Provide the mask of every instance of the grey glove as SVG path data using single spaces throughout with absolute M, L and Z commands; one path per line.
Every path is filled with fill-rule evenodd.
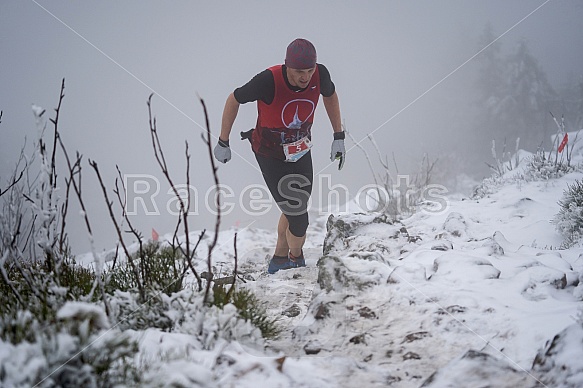
M 227 163 L 231 158 L 231 151 L 229 145 L 229 141 L 224 141 L 219 138 L 218 142 L 214 149 L 214 155 L 217 160 L 223 163 Z
M 332 142 L 330 159 L 332 162 L 337 159 L 339 159 L 339 164 L 338 168 L 340 171 L 343 167 L 345 159 L 345 154 L 346 154 L 344 142 L 345 136 L 345 132 L 334 132 L 334 141 Z

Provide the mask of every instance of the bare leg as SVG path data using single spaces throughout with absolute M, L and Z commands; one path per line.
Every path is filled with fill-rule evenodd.
M 275 256 L 280 256 L 287 257 L 290 248 L 288 244 L 287 235 L 289 224 L 286 216 L 282 213 L 279 220 L 277 230 L 278 236 L 275 251 Z
M 302 248 L 305 242 L 306 237 L 305 233 L 303 236 L 299 237 L 296 236 L 291 233 L 288 228 L 286 231 L 286 236 L 289 247 L 290 253 L 295 257 L 299 257 L 302 253 Z

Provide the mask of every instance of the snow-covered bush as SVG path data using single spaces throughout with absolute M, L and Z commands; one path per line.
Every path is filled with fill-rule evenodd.
M 276 337 L 280 332 L 276 318 L 269 316 L 262 302 L 248 289 L 238 289 L 229 295 L 224 286 L 215 286 L 213 290 L 211 303 L 205 303 L 203 299 L 204 294 L 191 287 L 187 287 L 183 290 L 168 295 L 160 291 L 147 293 L 146 303 L 140 303 L 137 292 L 128 292 L 116 291 L 110 299 L 111 313 L 111 319 L 120 330 L 137 330 L 156 329 L 169 332 L 175 332 L 195 335 L 203 344 L 214 343 L 215 339 L 222 338 L 228 340 L 247 340 L 251 338 L 251 342 L 256 342 Z
M 99 297 L 101 276 L 91 268 L 78 265 L 72 255 L 66 230 L 66 217 L 73 190 L 82 206 L 81 189 L 81 154 L 74 162 L 69 159 L 58 130 L 59 111 L 64 95 L 64 82 L 56 115 L 50 121 L 54 126 L 53 138 L 46 143 L 43 138 L 47 123 L 44 109 L 34 106 L 33 111 L 39 131 L 38 141 L 31 156 L 26 156 L 24 146 L 13 173 L 7 182 L 0 182 L 0 366 L 0 386 L 112 386 L 117 381 L 126 381 L 131 384 L 131 378 L 125 375 L 126 367 L 119 368 L 135 353 L 135 347 L 128 338 L 117 330 L 109 330 L 106 299 L 102 307 L 88 302 L 96 302 Z M 64 156 L 69 167 L 63 174 L 57 167 L 57 156 Z M 89 220 L 85 216 L 89 230 Z
M 553 179 L 558 179 L 567 174 L 581 169 L 581 165 L 572 165 L 568 162 L 561 159 L 553 158 L 552 154 L 543 150 L 538 150 L 534 155 L 522 150 L 519 150 L 518 154 L 511 157 L 516 161 L 514 165 L 509 163 L 505 165 L 499 170 L 493 170 L 492 176 L 484 179 L 479 185 L 474 188 L 472 196 L 473 199 L 481 199 L 488 195 L 496 192 L 502 187 L 509 184 L 519 184 L 527 182 L 546 181 Z
M 154 291 L 146 293 L 145 301 L 141 302 L 139 294 L 134 290 L 132 291 L 116 291 L 110 296 L 111 318 L 121 330 L 144 330 L 150 328 L 156 328 L 165 331 L 170 331 L 173 326 L 173 322 L 167 314 L 167 307 L 164 303 L 162 297 L 162 292 L 156 292 Z
M 152 241 L 147 243 L 137 252 L 132 255 L 133 262 L 137 265 L 137 276 L 139 276 L 142 286 L 146 289 L 154 291 L 161 291 L 169 295 L 183 289 L 183 281 L 185 273 L 185 264 L 181 253 L 177 248 L 170 246 L 161 246 L 159 242 Z M 138 290 L 138 280 L 129 261 L 126 260 L 107 271 L 105 289 L 109 292 L 116 290 L 123 291 Z
M 518 140 L 514 156 L 503 150 L 501 160 L 496 156 L 495 143 L 492 143 L 492 154 L 496 163 L 492 164 L 486 163 L 492 171 L 492 175 L 484 180 L 473 190 L 472 199 L 479 199 L 498 191 L 500 187 L 510 184 L 526 182 L 547 181 L 553 179 L 558 179 L 565 175 L 574 171 L 581 171 L 583 167 L 581 164 L 572 164 L 573 156 L 582 153 L 582 143 L 579 137 L 580 131 L 566 132 L 564 119 L 560 122 L 555 118 L 558 130 L 556 134 L 551 137 L 552 144 L 551 153 L 539 148 L 534 154 L 518 149 Z
M 476 199 L 480 199 L 497 191 L 502 186 L 508 182 L 510 175 L 515 180 L 515 170 L 519 165 L 523 156 L 522 152 L 518 149 L 519 139 L 517 139 L 515 153 L 513 154 L 506 150 L 506 142 L 503 143 L 503 148 L 500 156 L 498 156 L 498 152 L 496 148 L 496 142 L 492 139 L 491 153 L 494 162 L 485 162 L 491 172 L 491 176 L 484 179 L 473 190 L 471 198 Z
M 233 293 L 229 294 L 226 286 L 215 286 L 213 289 L 213 305 L 222 308 L 230 302 L 237 310 L 239 317 L 250 322 L 261 331 L 262 337 L 268 339 L 276 338 L 280 334 L 281 330 L 278 326 L 277 322 L 277 318 L 270 317 L 267 313 L 266 309 L 260 300 L 250 290 L 242 288 L 240 289 L 234 289 Z
M 575 170 L 575 167 L 566 162 L 560 161 L 552 161 L 549 154 L 541 150 L 539 150 L 527 159 L 525 169 L 522 176 L 525 181 L 543 181 L 551 179 L 557 179 Z
M 235 341 L 263 345 L 263 338 L 272 338 L 279 333 L 274 318 L 268 316 L 261 302 L 249 291 L 235 291 L 227 300 L 221 290 L 215 298 L 213 291 L 213 303 L 204 303 L 204 293 L 188 286 L 184 290 L 168 295 L 162 292 L 148 295 L 147 303 L 143 304 L 138 302 L 138 294 L 134 292 L 116 292 L 111 299 L 111 319 L 115 322 L 115 327 L 124 330 L 158 330 L 167 332 L 187 334 L 197 343 L 199 349 L 213 349 L 218 340 Z
M 556 225 L 556 229 L 564 238 L 562 245 L 565 249 L 571 247 L 578 243 L 583 235 L 583 181 L 579 180 L 568 186 L 559 202 L 560 210 L 555 216 L 552 222 Z
M 381 172 L 377 173 L 368 153 L 361 144 L 345 129 L 348 136 L 365 155 L 373 177 L 375 190 L 366 191 L 367 210 L 374 213 L 382 213 L 391 216 L 393 220 L 403 219 L 417 212 L 424 203 L 427 195 L 432 185 L 434 170 L 438 160 L 432 160 L 424 153 L 416 173 L 403 175 L 398 173 L 397 164 L 394 160 L 396 175 L 390 169 L 387 155 L 383 156 L 373 136 L 370 133 L 367 137 L 371 142 L 377 154 L 381 167 Z
M 498 177 L 491 176 L 482 180 L 478 185 L 474 187 L 473 192 L 472 190 L 471 198 L 477 200 L 485 197 L 488 195 L 496 192 L 502 184 L 502 178 Z
M 0 347 L 0 362 L 2 369 L 0 376 L 0 386 L 22 387 L 27 386 L 54 387 L 71 387 L 76 386 L 91 387 L 114 386 L 119 384 L 134 385 L 139 384 L 139 376 L 130 362 L 137 350 L 135 342 L 127 335 L 114 328 L 110 328 L 108 320 L 102 308 L 93 304 L 78 302 L 68 302 L 56 313 L 56 321 L 51 325 L 41 325 L 30 315 L 23 317 L 30 325 L 32 341 L 27 340 L 16 344 L 4 343 Z
M 245 310 L 231 302 L 223 305 L 216 305 L 205 303 L 201 293 L 191 289 L 187 289 L 171 296 L 164 296 L 164 301 L 168 307 L 167 312 L 175 324 L 173 331 L 194 336 L 202 349 L 213 349 L 219 340 L 235 341 L 261 346 L 263 342 L 262 332 L 256 321 L 252 321 L 249 316 L 245 317 Z
M 506 150 L 506 141 L 504 141 L 500 158 L 497 153 L 495 140 L 492 140 L 491 153 L 494 163 L 486 163 L 490 169 L 493 177 L 501 177 L 518 166 L 520 162 L 520 158 L 519 149 L 520 140 L 521 139 L 517 138 L 515 146 L 515 150 L 514 154 Z
M 216 288 L 212 290 L 213 279 L 211 253 L 218 236 L 219 220 L 217 216 L 214 243 L 209 244 L 207 259 L 209 276 L 206 280 L 206 290 L 194 264 L 196 248 L 204 236 L 204 231 L 196 244 L 190 244 L 187 223 L 188 202 L 182 204 L 185 218 L 179 218 L 178 225 L 184 225 L 186 239 L 183 243 L 176 233 L 170 247 L 156 242 L 146 243 L 127 217 L 125 224 L 139 241 L 139 250 L 132 250 L 123 240 L 122 231 L 95 162 L 89 161 L 97 175 L 124 253 L 105 273 L 103 258 L 93 251 L 94 267 L 79 266 L 72 255 L 66 230 L 66 221 L 70 198 L 77 198 L 89 237 L 93 241 L 89 217 L 84 207 L 81 186 L 82 157 L 78 152 L 75 160 L 70 160 L 58 128 L 59 111 L 64 95 L 64 83 L 55 117 L 49 121 L 54 125 L 54 138 L 45 143 L 42 138 L 47 122 L 43 108 L 33 107 L 39 130 L 39 140 L 32 157 L 24 156 L 24 149 L 12 175 L 7 182 L 0 181 L 0 386 L 76 386 L 90 387 L 115 386 L 140 386 L 141 373 L 136 369 L 135 354 L 139 351 L 136 341 L 145 331 L 186 333 L 199 350 L 211 350 L 220 343 L 238 342 L 263 345 L 263 337 L 271 338 L 279 333 L 274 320 L 251 291 L 234 289 L 232 293 Z M 58 174 L 56 160 L 65 158 L 68 169 Z M 116 184 L 115 192 L 123 208 L 123 190 Z M 196 280 L 196 284 L 186 283 L 186 272 Z M 155 120 L 151 120 L 153 137 L 157 139 Z M 162 170 L 170 180 L 166 166 L 162 163 Z M 41 166 L 33 164 L 36 159 Z
M 33 333 L 30 329 L 30 325 L 33 320 L 40 322 L 51 322 L 55 320 L 57 310 L 68 301 L 79 300 L 95 300 L 95 295 L 90 294 L 96 277 L 93 270 L 79 265 L 71 258 L 61 262 L 58 271 L 52 271 L 46 268 L 46 264 L 42 262 L 19 262 L 17 267 L 14 262 L 4 265 L 5 281 L 0 283 L 0 319 L 3 323 L 0 327 L 0 339 L 16 344 L 24 340 L 32 340 Z

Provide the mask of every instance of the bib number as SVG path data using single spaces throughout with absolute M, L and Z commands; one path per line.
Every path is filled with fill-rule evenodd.
M 309 137 L 305 137 L 301 139 L 292 143 L 284 144 L 283 148 L 286 159 L 284 160 L 287 162 L 295 162 L 298 160 L 308 152 L 312 146 L 311 141 L 307 138 Z

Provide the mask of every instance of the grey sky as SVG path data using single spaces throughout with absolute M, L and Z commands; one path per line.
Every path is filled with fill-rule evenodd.
M 480 50 L 477 41 L 488 21 L 499 36 L 539 6 L 543 6 L 499 40 L 506 51 L 523 37 L 555 87 L 583 73 L 583 4 L 576 0 L 530 1 L 369 1 L 365 2 L 315 1 L 110 1 L 90 2 L 2 0 L 0 7 L 0 108 L 4 113 L 0 127 L 0 184 L 5 184 L 26 135 L 31 144 L 36 135 L 30 104 L 42 105 L 50 114 L 57 103 L 61 78 L 66 78 L 66 95 L 62 110 L 61 133 L 70 151 L 78 150 L 87 158 L 97 161 L 111 189 L 114 181 L 116 163 L 124 173 L 160 175 L 154 159 L 148 132 L 146 99 L 154 91 L 153 105 L 162 142 L 177 182 L 184 183 L 184 141 L 188 139 L 193 159 L 191 178 L 202 198 L 212 183 L 206 151 L 200 137 L 204 120 L 197 94 L 204 98 L 210 113 L 212 131 L 217 134 L 226 95 L 265 68 L 283 61 L 287 44 L 296 37 L 306 37 L 316 45 L 319 61 L 328 67 L 338 90 L 343 117 L 348 128 L 358 140 L 372 132 L 383 152 L 394 153 L 406 166 L 408 158 L 418 159 L 423 152 L 451 152 L 455 147 L 436 150 L 431 147 L 448 145 L 447 119 L 456 115 L 439 108 L 442 100 L 466 83 L 476 61 L 471 61 L 423 96 L 425 92 Z M 315 173 L 331 174 L 332 184 L 343 183 L 354 189 L 373 181 L 363 154 L 355 149 L 349 152 L 345 169 L 340 173 L 327 162 L 332 132 L 323 108 L 319 107 L 313 132 Z M 237 157 L 219 169 L 221 181 L 239 192 L 244 186 L 262 181 L 248 144 L 238 141 L 238 132 L 253 127 L 256 115 L 255 104 L 242 106 L 231 139 Z M 85 163 L 84 176 L 85 192 L 90 200 L 90 218 L 96 226 L 97 249 L 110 248 L 114 239 L 93 174 Z M 151 226 L 163 233 L 172 231 L 173 217 L 137 217 L 139 228 L 148 236 Z M 268 227 L 278 212 L 259 218 L 235 212 L 224 220 L 226 228 L 238 222 L 242 227 L 258 219 L 254 226 Z M 82 252 L 87 248 L 83 230 L 73 214 L 71 234 Z M 194 229 L 212 228 L 211 217 L 205 213 L 191 220 Z M 421 95 L 417 102 L 395 115 Z

